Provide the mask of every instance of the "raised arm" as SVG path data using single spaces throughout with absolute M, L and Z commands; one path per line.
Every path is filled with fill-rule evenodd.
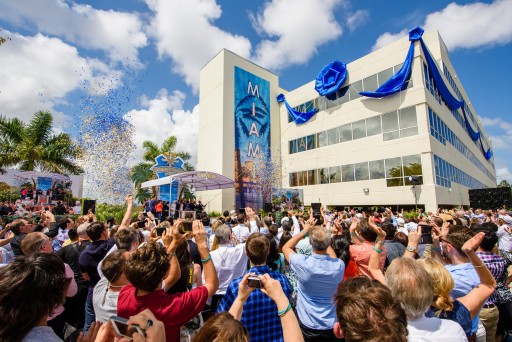
M 378 235 L 377 241 L 373 247 L 373 251 L 370 258 L 368 267 L 371 274 L 373 278 L 383 284 L 385 284 L 384 275 L 380 267 L 380 256 L 382 252 L 382 245 L 385 239 L 386 234 L 384 230 L 376 225 L 372 216 L 369 220 L 369 225 Z
M 243 311 L 243 307 L 249 296 L 255 288 L 248 286 L 248 279 L 251 274 L 247 273 L 239 284 L 239 289 L 237 297 L 230 307 L 229 312 L 235 319 L 240 321 Z
M 178 228 L 181 223 L 181 220 L 178 220 L 172 229 L 173 230 L 169 229 L 163 232 L 162 236 L 162 240 L 167 250 L 171 262 L 169 271 L 168 276 L 164 279 L 165 289 L 168 290 L 180 279 L 181 275 L 181 271 L 178 259 L 175 255 L 175 251 L 177 247 L 181 241 L 184 237 L 179 232 Z
M 131 195 L 127 195 L 125 200 L 127 205 L 127 209 L 124 215 L 121 223 L 118 230 L 124 229 L 128 228 L 130 223 L 133 211 L 133 196 Z
M 203 269 L 205 281 L 204 287 L 205 285 L 208 290 L 208 298 L 212 297 L 217 291 L 219 286 L 217 274 L 207 245 L 206 237 L 206 233 L 202 224 L 199 220 L 195 220 L 192 225 L 193 231 L 193 235 L 198 248 L 199 253 L 203 264 Z
M 441 253 L 440 239 L 441 233 L 441 229 L 434 223 L 432 227 L 432 239 L 433 241 L 431 249 L 431 254 L 432 258 L 438 261 L 442 264 L 445 265 L 446 263 Z
M 317 220 L 313 218 L 310 218 L 306 223 L 302 232 L 292 237 L 283 247 L 283 253 L 287 262 L 289 263 L 290 261 L 290 257 L 294 252 L 295 254 L 294 249 L 298 242 L 306 236 L 311 228 L 313 226 L 316 224 Z
M 466 254 L 470 260 L 480 278 L 481 284 L 473 289 L 466 295 L 458 299 L 469 311 L 472 319 L 477 315 L 488 297 L 495 291 L 496 286 L 496 282 L 491 273 L 481 259 L 476 255 L 475 250 L 484 238 L 485 234 L 484 232 L 480 232 L 470 239 L 463 245 L 462 249 Z

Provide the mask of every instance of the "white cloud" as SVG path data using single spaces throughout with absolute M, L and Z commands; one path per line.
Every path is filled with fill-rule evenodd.
M 506 44 L 512 41 L 512 0 L 496 0 L 491 3 L 478 2 L 462 5 L 451 3 L 442 10 L 428 14 L 422 27 L 426 30 L 438 30 L 449 49 L 464 48 L 470 48 L 500 44 Z M 387 32 L 381 35 L 377 40 L 373 48 L 374 50 L 379 48 L 390 42 L 405 36 L 408 32 L 404 30 L 399 33 L 395 34 Z
M 53 106 L 66 102 L 66 95 L 88 83 L 106 82 L 110 80 L 113 85 L 119 76 L 118 72 L 110 70 L 109 66 L 95 59 L 82 58 L 75 47 L 69 45 L 56 38 L 50 38 L 40 34 L 31 37 L 27 37 L 14 33 L 3 31 L 2 35 L 12 38 L 0 48 L 0 99 L 0 114 L 10 117 L 17 117 L 28 121 L 37 110 L 53 110 Z M 61 120 L 64 125 L 67 120 L 60 113 L 56 113 L 55 121 L 58 125 Z
M 14 1 L 0 0 L 2 7 L 0 18 L 18 27 L 23 28 L 34 25 L 39 32 L 49 35 L 55 35 L 81 47 L 94 50 L 102 50 L 114 61 L 120 62 L 126 65 L 140 66 L 138 59 L 138 49 L 147 45 L 147 38 L 143 30 L 143 24 L 138 14 L 121 12 L 110 10 L 106 11 L 95 9 L 89 5 L 78 4 L 74 3 L 70 5 L 61 0 L 49 0 L 45 1 L 33 0 Z
M 170 57 L 173 61 L 173 71 L 184 78 L 185 82 L 197 93 L 199 87 L 199 73 L 202 67 L 224 47 L 245 58 L 250 58 L 251 44 L 247 38 L 224 31 L 215 26 L 213 22 L 221 16 L 221 7 L 213 0 L 145 0 L 149 7 L 154 13 L 154 18 L 151 19 L 150 35 L 156 39 L 156 43 L 160 57 Z
M 490 137 L 494 150 L 500 149 L 509 151 L 511 147 L 512 137 L 512 123 L 505 120 L 501 118 L 496 118 L 482 117 L 481 120 L 487 131 L 491 130 L 499 134 L 491 135 Z
M 306 62 L 317 52 L 317 48 L 329 41 L 335 40 L 342 35 L 342 27 L 336 20 L 334 12 L 337 7 L 343 5 L 343 0 L 273 0 L 266 3 L 260 13 L 251 15 L 253 25 L 257 31 L 270 37 L 264 40 L 257 46 L 254 59 L 256 63 L 270 69 L 280 69 L 291 65 L 302 64 Z
M 178 91 L 168 94 L 167 90 L 161 89 L 154 99 L 142 98 L 142 104 L 145 109 L 129 111 L 124 117 L 133 124 L 135 128 L 134 141 L 137 147 L 134 153 L 134 160 L 142 160 L 143 150 L 142 145 L 143 141 L 148 140 L 152 141 L 160 146 L 166 138 L 172 135 L 177 137 L 177 143 L 176 150 L 179 151 L 189 152 L 192 156 L 190 163 L 193 165 L 197 163 L 197 146 L 199 114 L 199 105 L 195 106 L 192 111 L 183 110 L 183 103 L 185 99 L 185 95 Z
M 346 24 L 351 32 L 352 31 L 353 31 L 365 23 L 366 23 L 369 17 L 369 11 L 365 10 L 357 10 L 357 11 L 350 15 L 346 20 Z
M 512 183 L 512 172 L 508 167 L 504 167 L 502 168 L 497 168 L 496 171 L 497 180 L 498 184 L 501 180 L 506 180 L 510 183 Z

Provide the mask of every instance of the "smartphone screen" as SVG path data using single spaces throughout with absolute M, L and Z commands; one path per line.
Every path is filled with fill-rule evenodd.
M 162 236 L 162 235 L 166 228 L 164 227 L 158 227 L 157 226 L 156 231 L 157 236 Z
M 143 336 L 145 335 L 138 325 L 128 325 L 128 320 L 124 318 L 117 316 L 113 316 L 109 318 L 116 333 L 120 336 L 128 338 L 130 340 L 132 340 L 133 333 L 137 332 Z

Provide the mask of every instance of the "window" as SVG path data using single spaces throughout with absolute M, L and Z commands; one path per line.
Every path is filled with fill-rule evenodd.
M 354 165 L 352 164 L 348 164 L 350 165 L 344 165 L 340 168 L 342 168 L 342 181 L 345 182 L 355 181 L 354 174 Z
M 309 185 L 314 185 L 318 184 L 318 170 L 309 170 L 308 172 L 307 170 L 308 184 Z
M 338 130 L 338 128 L 337 127 L 327 131 L 328 140 L 328 144 L 330 145 L 339 143 Z
M 406 108 L 399 110 L 400 133 L 400 138 L 416 135 L 418 134 L 417 119 L 416 114 L 416 110 L 415 106 Z
M 362 91 L 363 91 L 362 82 L 362 80 L 360 80 L 350 85 L 349 90 L 349 92 L 350 100 L 354 100 L 362 96 L 358 93 Z
M 422 184 L 422 172 L 421 155 L 409 155 L 411 156 L 406 156 L 402 157 L 404 177 L 405 185 L 412 185 L 412 184 L 409 180 L 409 176 L 421 176 L 419 177 L 420 181 L 420 184 Z
M 352 123 L 353 138 L 354 140 L 357 139 L 366 137 L 366 133 L 365 120 L 362 120 Z
M 371 136 L 375 135 L 380 134 L 382 133 L 381 124 L 381 118 L 380 116 L 376 116 L 371 118 L 366 119 L 366 122 L 367 136 Z
M 347 124 L 340 127 L 339 126 L 340 142 L 344 142 L 352 140 L 352 131 L 351 124 Z
M 330 183 L 334 183 L 341 182 L 341 179 L 340 166 L 329 167 L 329 175 Z
M 375 74 L 363 79 L 363 87 L 365 91 L 374 91 L 379 87 L 377 78 L 377 74 Z
M 296 140 L 292 140 L 290 141 L 289 142 L 289 153 L 292 154 L 297 153 L 297 144 Z
M 387 69 L 382 71 L 377 74 L 378 78 L 378 82 L 379 86 L 380 86 L 388 80 L 394 75 L 392 66 L 391 68 Z
M 397 111 L 388 113 L 382 115 L 382 123 L 383 139 L 384 141 L 391 140 L 399 138 L 398 124 L 398 120 Z
M 307 185 L 307 171 L 300 171 L 302 172 L 297 172 L 298 178 L 298 185 L 301 186 Z
M 296 173 L 290 173 L 289 176 L 289 182 L 291 187 L 294 187 L 298 185 L 297 180 L 297 178 Z
M 355 172 L 355 180 L 357 181 L 364 180 L 368 180 L 369 178 L 369 174 L 368 163 L 366 162 L 362 162 L 364 163 L 358 163 L 354 164 Z
M 342 104 L 349 101 L 349 94 L 348 92 L 349 86 L 347 86 L 340 88 L 338 91 L 338 104 Z
M 385 178 L 384 160 L 377 160 L 375 161 L 370 161 L 369 163 L 370 179 L 381 179 Z
M 297 139 L 297 142 L 298 146 L 297 151 L 300 152 L 306 151 L 307 147 L 307 141 L 306 137 L 302 137 L 302 138 Z
M 327 146 L 328 144 L 328 138 L 327 133 L 328 132 L 324 131 L 317 134 L 317 143 L 319 148 L 322 147 Z
M 316 136 L 314 133 L 313 135 L 307 136 L 307 150 L 311 150 L 316 148 Z
M 329 182 L 329 169 L 327 168 L 322 168 L 317 171 L 319 171 L 320 183 L 323 184 L 328 184 Z
M 402 177 L 403 176 L 402 171 L 402 162 L 400 157 L 395 158 L 385 159 L 386 173 L 386 178 Z

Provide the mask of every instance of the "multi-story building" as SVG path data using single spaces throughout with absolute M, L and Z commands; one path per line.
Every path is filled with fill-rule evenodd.
M 240 171 L 244 161 L 253 160 L 256 167 L 262 162 L 257 155 L 273 153 L 272 162 L 279 165 L 282 177 L 281 188 L 303 188 L 305 205 L 318 202 L 332 206 L 351 207 L 382 206 L 420 206 L 433 211 L 439 206 L 452 206 L 469 205 L 468 189 L 496 187 L 494 160 L 485 151 L 491 148 L 491 144 L 450 61 L 446 46 L 437 31 L 424 33 L 423 39 L 449 90 L 457 99 L 464 100 L 466 118 L 473 130 L 479 132 L 480 139 L 473 140 L 461 109 L 451 111 L 443 99 L 429 71 L 423 50 L 416 42 L 411 75 L 406 89 L 385 98 L 370 98 L 359 95 L 363 91 L 374 91 L 400 69 L 410 45 L 407 38 L 401 39 L 346 65 L 347 79 L 331 99 L 319 95 L 315 89 L 315 80 L 290 91 L 280 89 L 278 76 L 226 50 L 222 51 L 202 69 L 200 89 L 199 169 L 217 172 L 240 182 L 239 189 L 246 189 L 242 183 Z M 231 210 L 241 205 L 239 191 L 229 189 L 199 193 L 203 203 L 210 202 L 209 210 Z M 319 111 L 307 122 L 299 125 L 292 121 L 285 105 L 277 102 L 276 98 L 282 92 L 292 108 L 304 112 L 316 107 Z M 420 183 L 413 188 L 408 176 L 414 176 Z M 245 182 L 252 177 L 244 172 Z M 255 202 L 242 202 L 251 205 L 261 205 Z

